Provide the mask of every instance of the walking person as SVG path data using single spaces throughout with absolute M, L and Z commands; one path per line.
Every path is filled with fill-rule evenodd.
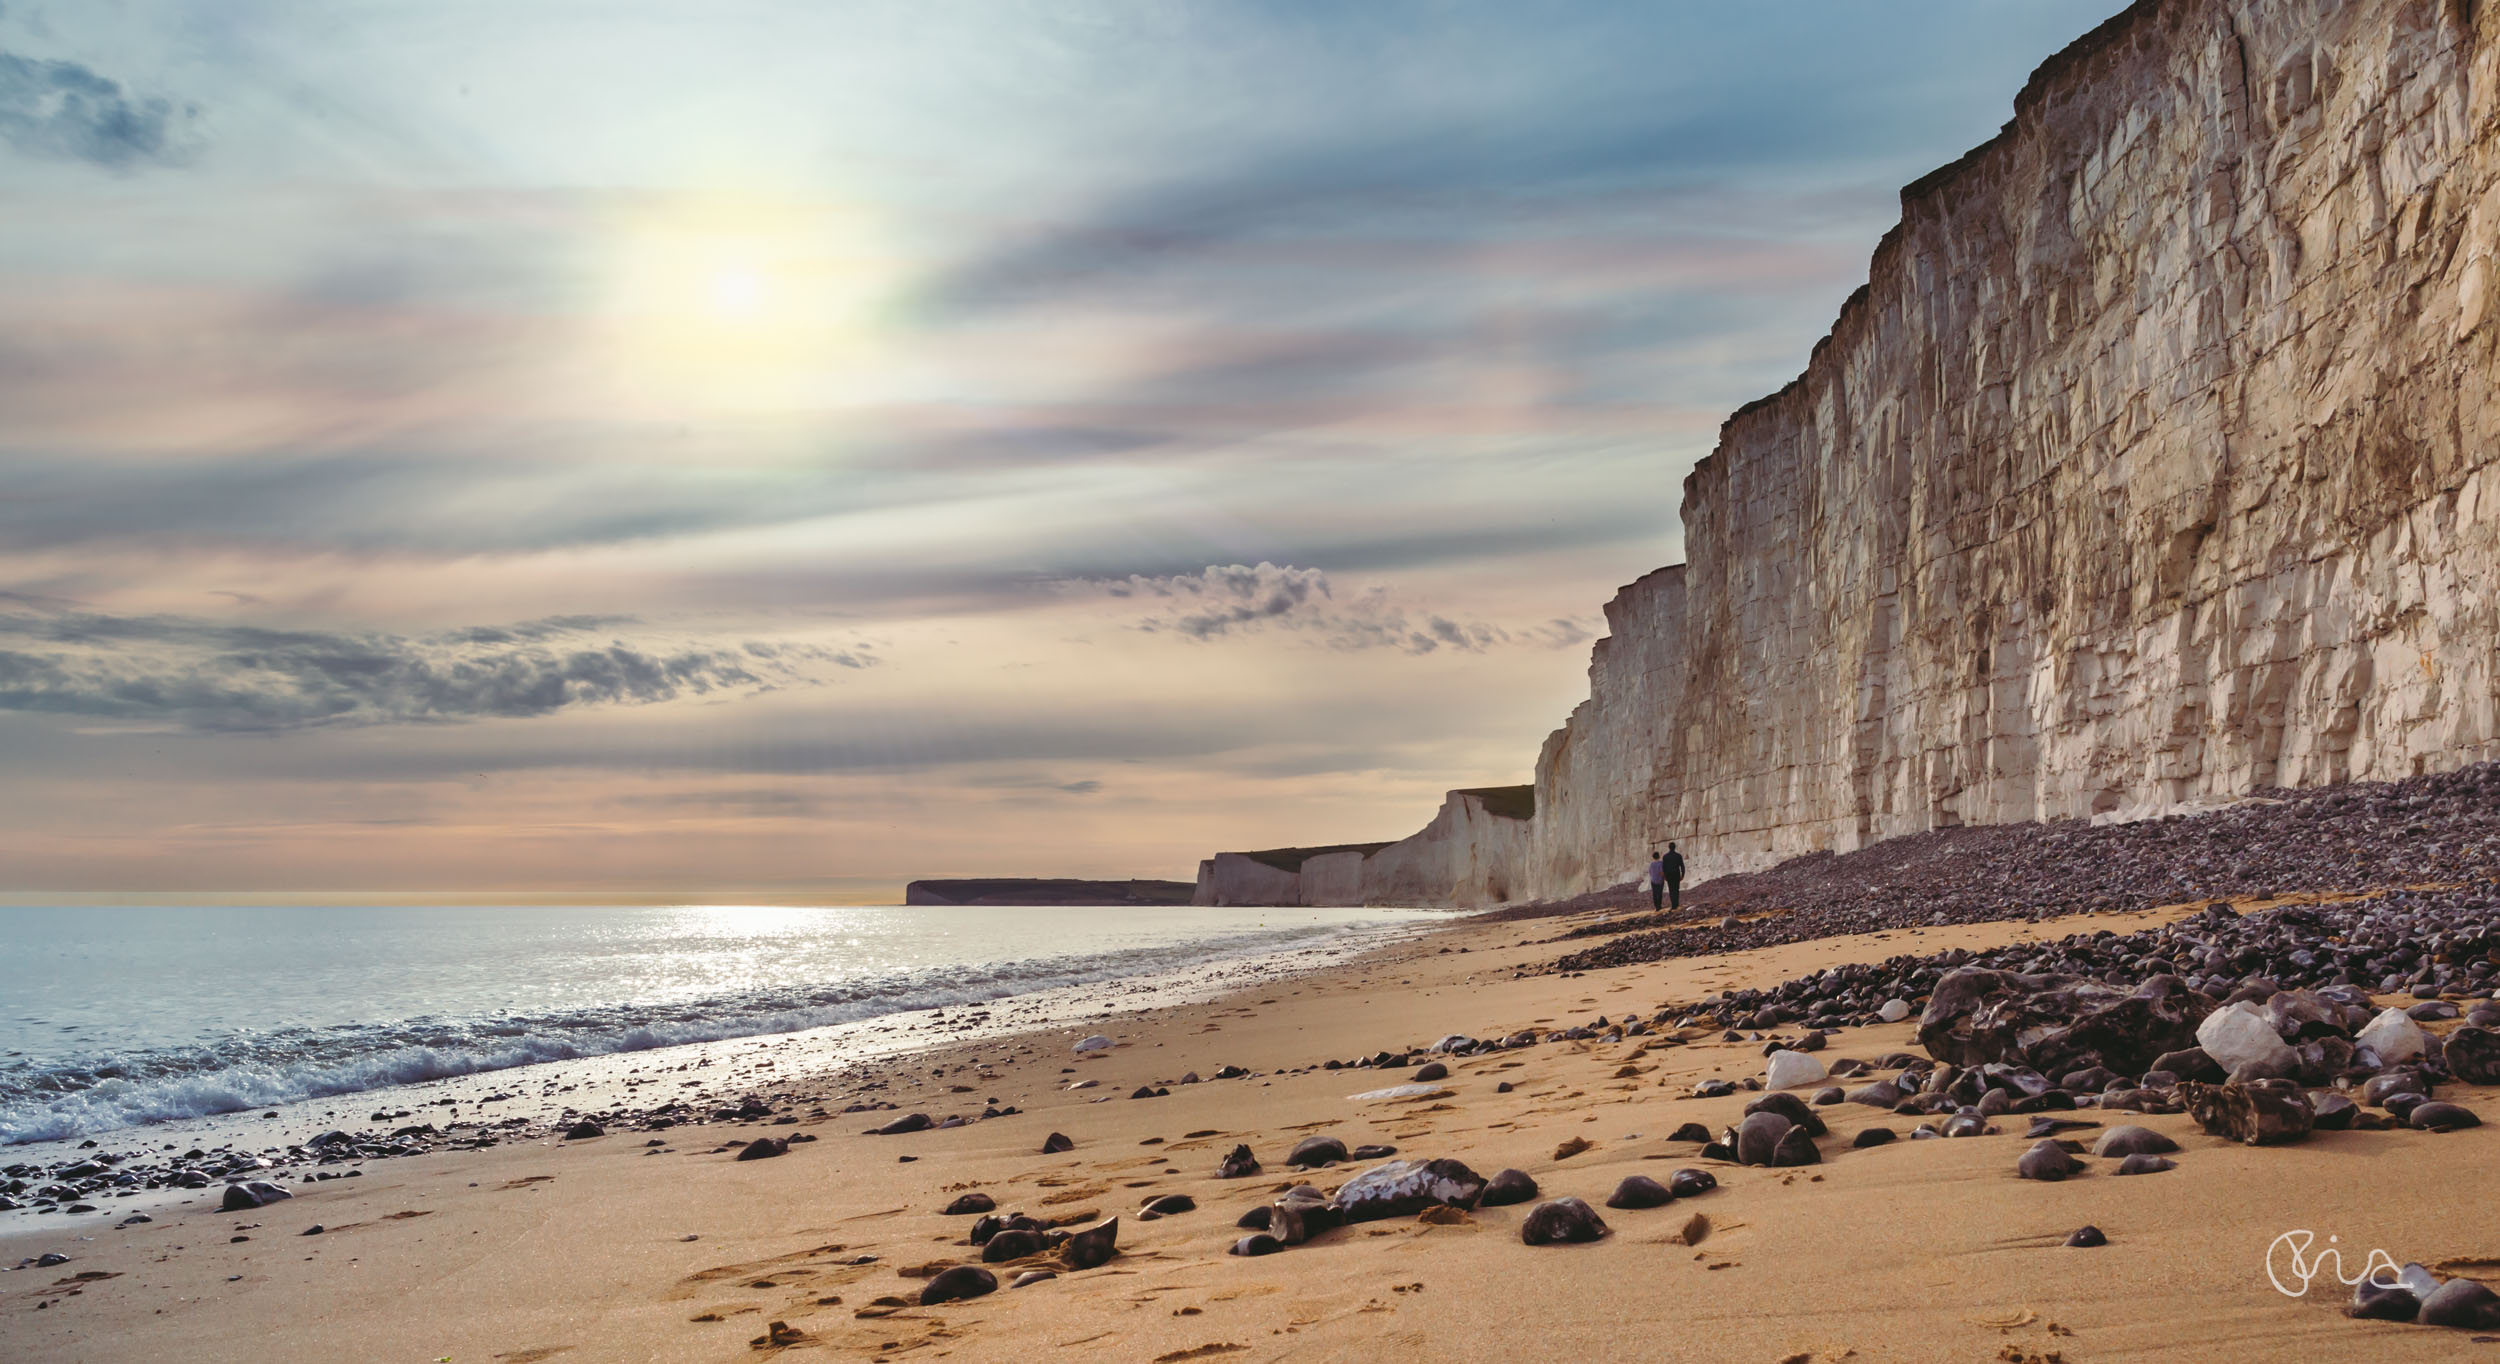
M 1663 907 L 1667 873 L 1664 855 L 1654 851 L 1647 870 L 1647 879 L 1654 911 Z
M 1666 852 L 1659 862 L 1666 888 L 1667 909 L 1680 909 L 1680 884 L 1685 872 L 1685 864 L 1674 842 L 1670 841 Z

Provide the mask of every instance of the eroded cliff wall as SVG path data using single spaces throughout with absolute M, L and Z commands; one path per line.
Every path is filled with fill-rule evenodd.
M 1644 577 L 1611 602 L 1586 701 L 1538 760 L 1538 815 L 1508 898 L 1566 895 L 1626 880 L 1656 838 L 1680 838 L 1697 878 L 1942 825 L 2148 811 L 2280 786 L 2393 777 L 2500 756 L 2500 434 L 2492 292 L 2500 215 L 2500 5 L 2459 0 L 2146 0 L 2042 66 L 2001 136 L 1903 192 L 1904 216 L 1799 380 L 1736 414 L 1684 488 L 1687 565 Z
M 1532 845 L 1533 822 L 1491 810 L 1483 792 L 1451 791 L 1433 820 L 1416 834 L 1370 853 L 1361 867 L 1362 904 L 1485 909 L 1523 897 L 1518 881 Z

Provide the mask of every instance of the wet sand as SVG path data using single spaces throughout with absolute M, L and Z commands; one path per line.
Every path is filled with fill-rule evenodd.
M 2295 1146 L 2248 1149 L 2202 1134 L 2186 1116 L 2077 1115 L 2154 1127 L 2182 1144 L 2177 1171 L 2121 1180 L 2106 1161 L 2060 1185 L 2017 1180 L 2023 1118 L 1999 1118 L 2000 1136 L 1850 1149 L 1855 1131 L 1916 1121 L 1855 1104 L 1819 1109 L 1833 1127 L 1820 1166 L 1778 1170 L 1711 1163 L 1667 1135 L 1686 1121 L 1725 1126 L 1753 1095 L 1690 1098 L 1697 1079 L 1761 1074 L 1761 1042 L 1565 1041 L 1452 1061 L 1445 1094 L 1397 1103 L 1349 1097 L 1411 1078 L 1399 1070 L 1285 1071 L 1432 1043 L 1640 1014 L 1850 961 L 2161 923 L 2184 909 L 1874 933 L 1566 976 L 1514 974 L 1553 960 L 1563 920 L 1461 924 L 1323 970 L 1102 1024 L 1118 1046 L 1086 1059 L 1069 1050 L 1085 1026 L 951 1045 L 809 1090 L 862 1092 L 936 1115 L 997 1103 L 1024 1111 L 952 1130 L 864 1136 L 891 1112 L 518 1143 L 388 1161 L 252 1213 L 171 1208 L 132 1228 L 19 1226 L 0 1239 L 0 1265 L 54 1250 L 69 1262 L 0 1274 L 0 1354 L 25 1361 L 561 1360 L 922 1359 L 1512 1359 L 1527 1351 L 1593 1360 L 2236 1360 L 2500 1356 L 2466 1332 L 2346 1320 L 2331 1282 L 2293 1300 L 2267 1282 L 2267 1244 L 2296 1227 L 2339 1237 L 2356 1272 L 2367 1247 L 2426 1262 L 2500 1256 L 2500 1226 L 2483 1214 L 2500 1124 L 2454 1133 L 2322 1132 Z M 1358 1224 L 1263 1258 L 1228 1257 L 1238 1214 L 1294 1181 L 1282 1158 L 1312 1132 L 1533 1175 L 1546 1196 L 1602 1201 L 1623 1176 L 1710 1168 L 1721 1187 L 1650 1211 L 1601 1210 L 1613 1233 L 1595 1245 L 1530 1248 L 1517 1235 L 1530 1205 L 1477 1210 L 1453 1226 L 1402 1220 Z M 979 1261 L 948 1201 L 976 1188 L 1010 1209 L 1081 1226 L 1118 1213 L 1120 1256 L 1103 1267 L 968 1301 L 918 1307 L 926 1265 Z M 1915 1049 L 1909 1022 L 1840 1031 L 1820 1060 Z M 739 1162 L 725 1140 L 812 1135 L 779 1159 Z M 1266 1174 L 1224 1181 L 1216 1165 L 1237 1142 L 1253 1148 Z M 1197 1211 L 1139 1222 L 1144 1200 L 1189 1193 Z M 2440 1094 L 2499 1117 L 2493 1094 L 2457 1085 Z M 2085 1223 L 2109 1235 L 2097 1250 L 2061 1244 Z M 1251 1078 L 1180 1085 L 1229 1063 Z M 1309 1179 L 1328 1190 L 1362 1167 L 1338 1165 Z M 778 1320 L 787 1344 L 752 1345 Z M 1037 1154 L 1054 1130 L 1075 1149 Z

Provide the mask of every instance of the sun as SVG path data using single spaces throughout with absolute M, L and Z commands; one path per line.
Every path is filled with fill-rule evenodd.
M 725 318 L 751 318 L 758 314 L 763 303 L 765 283 L 761 275 L 754 270 L 741 267 L 723 268 L 714 275 L 711 285 L 711 305 L 715 313 Z
M 607 282 L 607 304 L 597 318 L 616 402 L 630 408 L 678 416 L 713 411 L 759 411 L 837 405 L 856 390 L 876 337 L 878 316 L 892 293 L 895 270 L 856 211 L 814 202 L 709 197 L 668 201 L 618 226 Z

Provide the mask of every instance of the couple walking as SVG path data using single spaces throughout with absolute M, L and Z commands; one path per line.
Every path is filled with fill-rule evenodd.
M 1685 872 L 1684 860 L 1676 849 L 1676 844 L 1670 841 L 1664 853 L 1654 852 L 1647 870 L 1648 882 L 1654 908 L 1680 908 L 1680 884 Z

